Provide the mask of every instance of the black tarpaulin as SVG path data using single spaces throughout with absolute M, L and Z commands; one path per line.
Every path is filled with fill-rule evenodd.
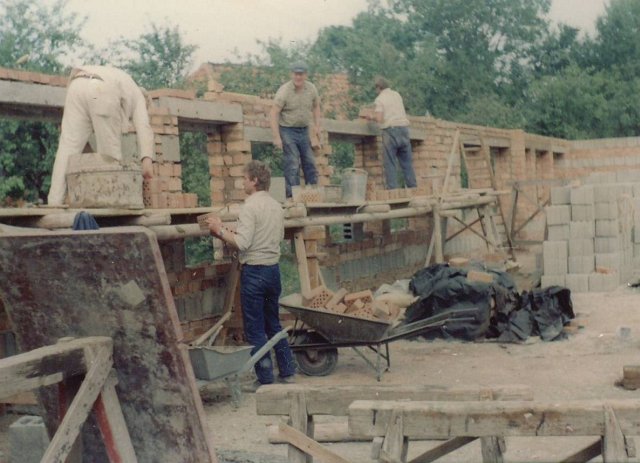
M 409 287 L 418 300 L 408 307 L 405 316 L 405 322 L 409 323 L 429 317 L 448 310 L 475 308 L 477 313 L 469 320 L 450 322 L 440 330 L 435 330 L 428 336 L 472 340 L 482 337 L 497 338 L 501 341 L 510 342 L 522 341 L 533 335 L 539 335 L 545 341 L 555 340 L 563 337 L 563 326 L 574 317 L 569 289 L 559 287 L 549 287 L 519 294 L 514 281 L 508 273 L 486 268 L 480 263 L 472 263 L 469 268 L 451 267 L 447 264 L 437 264 L 420 270 L 413 275 Z M 469 270 L 477 270 L 493 275 L 493 283 L 488 283 L 468 280 L 467 275 Z

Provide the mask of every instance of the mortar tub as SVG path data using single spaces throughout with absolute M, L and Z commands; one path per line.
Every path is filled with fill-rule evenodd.
M 189 353 L 190 358 L 196 378 L 201 380 L 212 381 L 224 378 L 236 373 L 250 360 L 252 346 L 215 346 L 211 347 L 203 346 L 189 348 Z

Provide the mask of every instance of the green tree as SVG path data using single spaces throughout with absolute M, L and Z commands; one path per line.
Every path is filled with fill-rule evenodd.
M 152 22 L 148 30 L 133 40 L 121 38 L 109 45 L 111 60 L 113 64 L 127 71 L 139 85 L 148 89 L 166 88 L 179 88 L 183 86 L 193 60 L 193 55 L 198 46 L 186 43 L 181 30 L 177 25 L 158 25 Z
M 593 44 L 594 48 L 593 63 L 596 67 L 602 70 L 617 69 L 626 78 L 635 78 L 640 75 L 640 3 L 636 0 L 612 0 L 606 7 L 605 12 L 596 22 L 597 35 Z
M 85 20 L 72 13 L 66 11 L 66 1 L 57 1 L 49 7 L 29 0 L 5 0 L 0 3 L 0 66 L 50 73 L 62 73 L 65 67 L 63 61 L 82 51 L 84 46 L 79 35 Z M 7 120 L 0 120 L 0 202 L 10 203 L 23 200 L 34 202 L 46 199 L 59 132 L 57 124 L 42 122 Z

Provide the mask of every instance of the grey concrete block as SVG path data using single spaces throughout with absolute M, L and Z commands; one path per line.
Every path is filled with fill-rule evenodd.
M 49 438 L 42 418 L 38 416 L 23 416 L 9 426 L 10 463 L 36 463 L 40 462 L 49 444 Z
M 572 205 L 587 204 L 594 204 L 594 188 L 588 185 L 586 186 L 577 187 L 571 189 L 570 199 Z
M 551 199 L 551 205 L 567 205 L 571 203 L 571 187 L 553 187 L 550 189 Z
M 640 243 L 640 227 L 636 226 L 633 228 L 632 239 L 633 243 Z
M 626 183 L 632 183 L 640 181 L 640 171 L 636 170 L 627 169 L 616 172 L 617 182 Z
M 594 241 L 593 239 L 573 239 L 568 242 L 568 257 L 578 257 L 593 256 L 595 252 Z
M 543 244 L 543 273 L 546 275 L 563 275 L 567 273 L 568 268 L 568 264 L 567 260 L 568 256 L 568 251 L 567 242 L 563 241 L 545 241 Z
M 571 206 L 571 221 L 593 221 L 595 218 L 595 208 L 593 204 L 583 205 L 578 204 Z
M 617 237 L 596 237 L 594 240 L 594 245 L 595 253 L 611 253 L 620 251 L 622 247 L 621 244 L 621 240 Z
M 570 224 L 570 239 L 587 239 L 595 237 L 595 221 L 587 221 L 575 222 L 571 221 Z
M 583 293 L 589 291 L 589 274 L 570 274 L 565 275 L 565 286 L 573 292 L 578 293 Z
M 612 220 L 595 220 L 595 229 L 596 237 L 617 237 L 620 233 L 620 225 L 619 220 L 616 219 Z
M 606 202 L 596 203 L 594 208 L 595 218 L 597 220 L 609 220 L 618 218 L 618 208 L 617 203 L 613 202 L 612 203 Z
M 570 236 L 570 228 L 568 224 L 564 225 L 548 225 L 548 234 L 547 239 L 550 241 L 565 241 L 569 240 Z
M 589 292 L 607 292 L 615 290 L 619 284 L 619 276 L 616 274 L 612 274 L 592 273 L 589 277 Z
M 181 161 L 180 154 L 179 137 L 175 135 L 155 135 L 157 142 L 159 137 L 162 146 L 161 150 L 163 157 L 164 161 L 179 162 Z
M 568 258 L 568 274 L 584 274 L 588 275 L 595 270 L 594 259 L 594 255 L 578 256 L 571 256 L 571 254 Z
M 550 286 L 560 286 L 565 287 L 565 275 L 543 275 L 541 278 L 541 285 L 543 289 Z
M 632 193 L 634 197 L 640 197 L 640 183 L 635 183 L 632 187 Z
M 616 172 L 595 172 L 588 175 L 584 180 L 584 184 L 595 184 L 616 183 Z
M 618 271 L 620 270 L 622 263 L 622 257 L 620 253 L 599 253 L 595 255 L 595 264 L 597 268 L 603 268 Z
M 563 225 L 568 224 L 571 220 L 571 210 L 572 206 L 564 205 L 558 206 L 549 206 L 545 208 L 547 220 L 547 225 Z
M 634 243 L 633 246 L 633 256 L 636 257 L 640 257 L 640 243 Z

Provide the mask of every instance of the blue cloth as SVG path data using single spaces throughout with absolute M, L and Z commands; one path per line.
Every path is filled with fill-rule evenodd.
M 75 215 L 74 220 L 72 227 L 73 230 L 98 230 L 99 227 L 95 219 L 91 214 L 84 211 L 81 211 Z
M 245 336 L 247 340 L 253 347 L 252 354 L 266 344 L 267 340 L 282 330 L 279 318 L 279 306 L 278 302 L 281 291 L 281 286 L 279 265 L 245 265 L 241 269 L 241 299 Z M 290 348 L 286 338 L 279 341 L 274 348 L 280 377 L 288 377 L 294 375 L 296 370 L 296 365 Z M 256 363 L 255 370 L 259 382 L 263 384 L 269 384 L 274 382 L 274 378 L 271 357 L 269 353 Z
M 405 186 L 408 188 L 415 188 L 417 184 L 412 164 L 412 153 L 408 127 L 399 126 L 397 127 L 390 127 L 382 130 L 382 138 L 384 149 L 384 156 L 383 163 L 385 175 L 386 189 L 393 189 L 398 188 L 397 181 L 396 158 L 404 175 Z
M 300 184 L 299 170 L 301 165 L 304 175 L 305 183 L 308 185 L 317 184 L 317 172 L 308 131 L 308 127 L 288 127 L 280 126 L 280 135 L 283 143 L 284 163 L 284 171 L 286 195 L 287 199 L 292 196 L 291 186 L 296 186 Z

